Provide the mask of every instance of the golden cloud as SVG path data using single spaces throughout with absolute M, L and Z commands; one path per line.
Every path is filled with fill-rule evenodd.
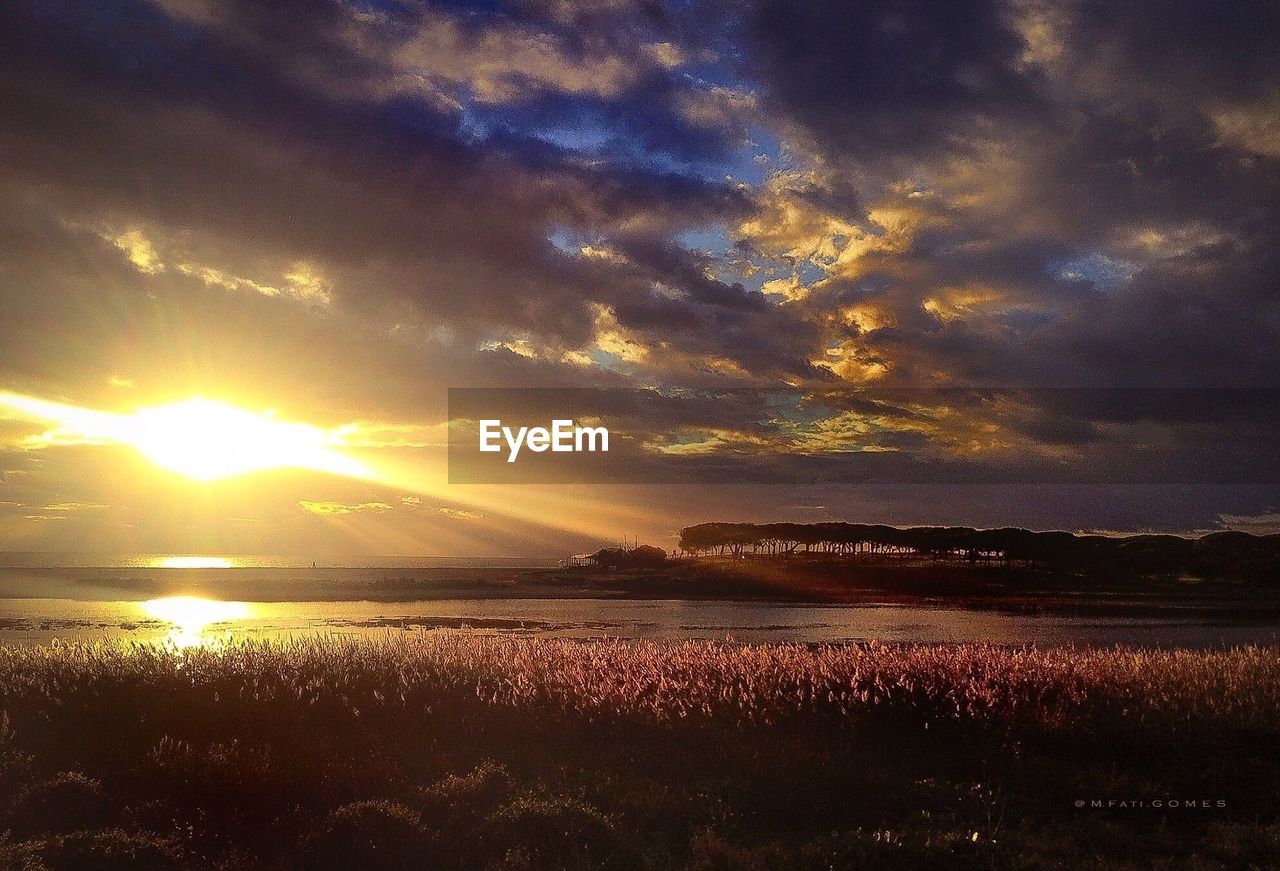
M 393 506 L 387 503 L 374 501 L 355 504 L 346 504 L 328 501 L 312 501 L 302 500 L 298 504 L 304 511 L 321 516 L 339 516 L 362 512 L 368 512 L 381 513 L 393 510 Z

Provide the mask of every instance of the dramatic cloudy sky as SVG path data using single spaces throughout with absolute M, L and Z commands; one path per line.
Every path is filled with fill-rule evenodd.
M 448 3 L 17 0 L 0 11 L 0 547 L 19 550 L 220 551 L 315 553 L 558 553 L 628 534 L 669 545 L 675 527 L 700 520 L 825 519 L 1107 529 L 1270 529 L 1280 526 L 1274 471 L 1250 485 L 1249 425 L 1210 429 L 1195 393 L 1130 406 L 1120 393 L 1098 402 L 932 403 L 925 426 L 891 414 L 836 399 L 799 422 L 693 420 L 675 440 L 686 452 L 749 455 L 760 464 L 813 454 L 894 451 L 925 440 L 939 456 L 1087 461 L 1113 439 L 1153 446 L 1163 469 L 1200 466 L 1221 437 L 1248 436 L 1232 448 L 1233 481 L 1163 479 L 1159 485 L 838 483 L 502 487 L 444 483 L 445 389 L 476 386 L 765 387 L 836 396 L 859 386 L 1275 388 L 1280 382 L 1280 7 L 1271 1 L 1193 2 L 583 2 Z M 203 482 L 159 469 L 120 431 L 84 423 L 85 410 L 127 416 L 195 396 L 310 426 L 370 474 L 280 468 Z

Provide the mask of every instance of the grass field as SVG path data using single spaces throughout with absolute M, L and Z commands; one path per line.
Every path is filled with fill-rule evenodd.
M 0 868 L 693 868 L 1265 868 L 1280 864 L 1280 649 L 1242 648 L 1230 651 L 1014 650 L 980 646 L 805 647 L 528 640 L 452 633 L 381 642 L 310 641 L 174 651 L 141 646 L 0 647 Z

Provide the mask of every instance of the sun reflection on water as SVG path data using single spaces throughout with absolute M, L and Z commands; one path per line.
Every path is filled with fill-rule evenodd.
M 151 559 L 148 567 L 155 568 L 206 569 L 235 568 L 236 562 L 231 558 L 214 556 L 164 556 Z
M 174 596 L 149 600 L 141 603 L 141 608 L 147 616 L 170 624 L 172 628 L 163 641 L 178 648 L 185 648 L 215 643 L 219 638 L 206 632 L 207 628 L 249 618 L 253 613 L 249 604 L 242 602 L 213 600 L 194 596 Z

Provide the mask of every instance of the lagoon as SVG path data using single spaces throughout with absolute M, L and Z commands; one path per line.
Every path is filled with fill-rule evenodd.
M 461 598 L 406 602 L 334 601 L 278 602 L 229 602 L 195 597 L 163 597 L 145 600 L 86 601 L 61 598 L 0 598 L 0 643 L 43 643 L 108 639 L 179 645 L 214 644 L 240 638 L 280 638 L 323 635 L 376 636 L 458 631 L 566 638 L 709 639 L 751 642 L 845 643 L 856 642 L 990 643 L 998 645 L 1192 647 L 1199 648 L 1280 643 L 1280 626 L 1274 621 L 1222 620 L 1201 617 L 1127 617 L 1013 613 L 945 607 L 890 605 L 854 606 L 658 599 Z

